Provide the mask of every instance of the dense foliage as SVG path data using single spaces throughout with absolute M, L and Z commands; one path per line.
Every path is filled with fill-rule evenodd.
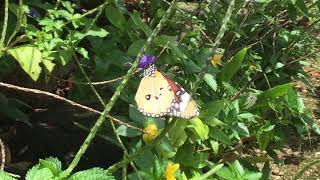
M 320 135 L 320 130 L 293 86 L 296 79 L 308 83 L 308 78 L 302 68 L 307 65 L 319 67 L 320 58 L 318 52 L 319 41 L 316 37 L 319 32 L 320 3 L 315 0 L 292 0 L 212 1 L 168 2 L 164 0 L 84 1 L 69 1 L 63 0 L 55 2 L 30 1 L 6 2 L 0 8 L 8 10 L 1 13 L 2 34 L 0 43 L 0 81 L 37 89 L 44 84 L 48 84 L 42 90 L 56 93 L 81 104 L 105 107 L 107 119 L 122 121 L 126 124 L 114 124 L 100 117 L 98 122 L 102 122 L 105 126 L 93 128 L 84 146 L 89 145 L 99 128 L 99 135 L 111 137 L 106 139 L 121 147 L 124 153 L 123 160 L 111 167 L 95 168 L 70 174 L 78 160 L 72 161 L 69 171 L 63 171 L 61 163 L 57 158 L 49 158 L 41 160 L 27 172 L 26 179 L 85 179 L 90 176 L 99 179 L 121 178 L 121 174 L 129 179 L 215 179 L 268 179 L 271 161 L 279 162 L 277 155 L 285 147 L 290 145 L 290 137 L 295 135 L 298 139 L 313 132 Z M 140 80 L 139 73 L 130 74 L 129 69 L 143 53 L 157 56 L 156 66 L 177 82 L 191 94 L 201 108 L 200 115 L 190 120 L 171 118 L 147 118 L 137 111 L 134 98 Z M 8 93 L 0 93 L 0 112 L 10 119 L 25 122 L 27 126 L 32 124 L 26 112 L 33 100 L 15 98 Z M 93 86 L 95 82 L 115 79 L 119 79 Z M 56 80 L 71 80 L 60 86 Z M 161 19 L 160 32 L 154 32 Z M 112 97 L 120 97 L 117 101 L 109 102 Z M 8 174 L 2 172 L 1 176 L 11 179 Z M 165 16 L 170 5 L 174 9 Z M 91 125 L 87 123 L 83 129 L 89 129 Z M 229 20 L 227 11 L 232 13 Z M 81 153 L 74 158 L 81 158 Z M 224 36 L 220 40 L 218 34 Z M 119 86 L 123 87 L 119 93 Z

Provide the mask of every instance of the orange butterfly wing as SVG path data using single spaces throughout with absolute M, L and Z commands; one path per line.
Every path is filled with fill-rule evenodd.
M 138 110 L 147 116 L 158 117 L 163 116 L 169 113 L 175 96 L 168 82 L 161 72 L 157 71 L 155 71 L 153 76 L 145 76 L 141 81 L 135 97 L 135 100 L 137 104 L 138 108 Z
M 171 110 L 169 114 L 169 115 L 174 116 L 181 117 L 187 119 L 194 117 L 199 115 L 199 109 L 196 103 L 188 93 L 178 84 L 174 81 L 170 79 L 167 75 L 163 73 L 164 78 L 167 80 L 171 90 L 172 90 L 175 96 L 175 97 L 171 106 Z

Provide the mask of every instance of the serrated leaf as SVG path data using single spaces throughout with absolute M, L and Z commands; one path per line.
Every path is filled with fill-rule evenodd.
M 146 35 L 148 38 L 151 35 L 152 31 L 152 29 L 147 25 L 143 22 L 138 12 L 135 12 L 131 14 L 131 17 L 135 25 L 143 31 Z
M 118 28 L 122 31 L 124 31 L 126 27 L 126 22 L 125 18 L 118 8 L 116 8 L 112 6 L 107 6 L 107 8 L 105 10 L 106 16 L 107 18 L 111 23 L 112 24 Z
M 31 170 L 29 170 L 26 176 L 26 180 L 52 180 L 54 177 L 53 173 L 51 172 L 49 168 L 45 168 L 39 169 L 38 166 L 33 167 Z
M 104 170 L 102 168 L 98 168 L 96 167 L 94 168 L 78 172 L 74 174 L 70 177 L 69 176 L 68 180 L 116 180 L 115 177 L 108 173 Z
M 132 105 L 130 105 L 129 108 L 129 115 L 130 119 L 142 126 L 143 125 L 144 125 L 146 119 L 144 115 L 143 117 L 143 114 L 136 109 L 137 108 Z
M 42 69 L 39 64 L 42 62 L 42 53 L 35 47 L 28 45 L 24 45 L 26 46 L 21 46 L 14 48 L 8 50 L 8 53 L 12 55 L 18 62 L 24 71 L 35 81 L 38 79 Z
M 217 84 L 216 80 L 214 76 L 208 73 L 206 73 L 204 77 L 205 82 L 210 86 L 213 91 L 217 91 Z
M 224 81 L 229 82 L 232 78 L 237 72 L 240 68 L 241 66 L 247 51 L 247 48 L 243 48 L 243 49 L 236 53 L 234 57 L 226 64 L 225 64 L 221 70 L 220 76 L 219 76 L 221 81 Z
M 50 169 L 52 173 L 56 176 L 58 176 L 58 174 L 62 171 L 62 167 L 61 163 L 57 158 L 49 157 L 44 160 L 40 159 L 39 163 L 40 163 L 42 168 L 43 167 Z
M 141 135 L 141 132 L 135 129 L 133 129 L 124 125 L 120 125 L 116 130 L 116 133 L 121 136 L 130 137 L 135 137 Z

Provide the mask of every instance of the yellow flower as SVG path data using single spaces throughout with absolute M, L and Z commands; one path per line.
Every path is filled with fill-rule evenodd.
M 217 67 L 217 65 L 218 65 L 222 66 L 221 62 L 222 60 L 223 54 L 216 54 L 212 57 L 211 62 L 213 65 L 213 66 Z
M 176 180 L 175 175 L 174 177 L 175 172 L 179 169 L 180 165 L 178 163 L 174 164 L 170 162 L 169 162 L 166 168 L 165 175 L 166 180 Z
M 144 130 L 143 137 L 142 135 L 143 140 L 147 143 L 152 141 L 159 135 L 159 131 L 157 126 L 154 124 L 149 124 Z

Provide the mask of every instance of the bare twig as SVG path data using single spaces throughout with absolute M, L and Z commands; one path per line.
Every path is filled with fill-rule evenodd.
M 3 171 L 4 170 L 5 160 L 6 156 L 5 158 L 5 147 L 3 142 L 1 138 L 0 139 L 1 156 L 1 163 L 0 170 Z
M 0 83 L 0 87 L 21 91 L 29 93 L 44 95 L 64 102 L 80 109 L 92 112 L 98 114 L 102 115 L 102 112 L 86 106 L 80 104 L 65 98 L 55 94 L 49 92 L 43 91 L 36 89 L 22 87 L 14 85 L 1 82 Z M 119 124 L 124 125 L 130 128 L 138 130 L 142 132 L 144 132 L 143 130 L 139 128 L 124 122 L 109 115 L 106 115 L 106 117 L 111 118 L 111 119 Z

